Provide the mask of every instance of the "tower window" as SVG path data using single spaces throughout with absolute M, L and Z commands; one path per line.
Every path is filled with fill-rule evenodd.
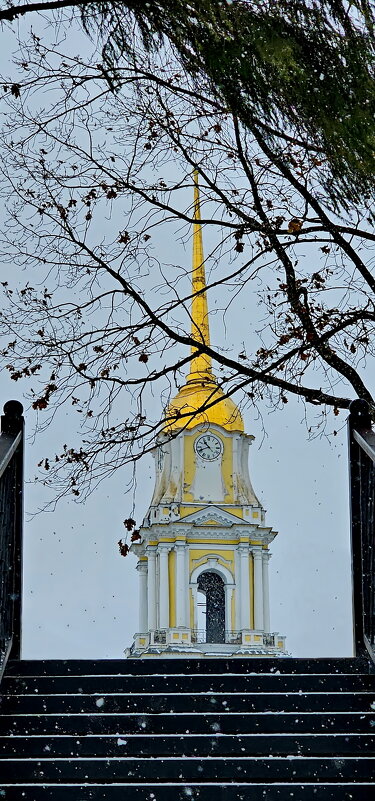
M 210 643 L 220 643 L 225 642 L 225 598 L 224 581 L 218 574 L 210 571 L 206 571 L 198 577 L 198 599 L 200 594 L 205 597 L 205 628 L 206 642 Z M 199 607 L 198 609 L 198 623 L 200 622 Z

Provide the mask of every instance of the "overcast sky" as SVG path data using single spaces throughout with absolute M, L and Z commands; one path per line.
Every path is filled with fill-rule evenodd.
M 268 434 L 259 450 L 262 433 L 260 423 L 245 415 L 246 430 L 257 437 L 251 448 L 251 476 L 254 487 L 267 511 L 267 523 L 280 532 L 272 545 L 270 569 L 271 629 L 287 635 L 287 649 L 296 656 L 350 655 L 352 646 L 350 561 L 346 432 L 342 431 L 331 444 L 326 438 L 307 442 L 302 406 L 293 400 L 282 413 L 268 415 L 265 421 Z M 26 520 L 24 540 L 24 597 L 23 658 L 120 657 L 137 629 L 137 576 L 135 556 L 121 558 L 116 543 L 124 533 L 122 522 L 132 509 L 132 495 L 124 493 L 126 473 L 120 472 L 102 486 L 83 504 L 63 500 L 54 513 L 43 513 Z M 139 523 L 147 509 L 153 486 L 153 462 L 148 457 L 138 467 L 136 517 Z M 33 476 L 37 462 L 44 453 L 50 435 L 45 434 L 37 443 L 26 445 L 26 476 Z M 27 485 L 26 507 L 33 510 L 44 496 L 38 487 Z M 4 399 L 17 396 L 15 384 L 5 379 L 2 390 Z M 57 443 L 66 431 L 63 413 L 60 424 L 52 433 Z M 27 427 L 31 428 L 33 415 L 31 411 L 26 417 Z
M 250 474 L 254 488 L 267 511 L 267 521 L 279 534 L 273 544 L 270 567 L 271 629 L 287 636 L 287 649 L 294 656 L 350 655 L 352 647 L 351 590 L 348 503 L 348 477 L 345 414 L 340 414 L 338 436 L 330 440 L 321 437 L 308 443 L 303 404 L 293 397 L 281 412 L 263 415 L 267 436 L 263 437 L 262 424 L 248 411 L 244 414 L 246 431 L 256 437 L 251 450 Z M 128 476 L 118 472 L 83 504 L 65 501 L 53 512 L 26 518 L 24 540 L 23 658 L 121 657 L 138 628 L 136 559 L 131 554 L 125 559 L 118 554 L 117 541 L 125 534 L 122 522 L 131 513 L 133 498 L 124 491 Z M 71 424 L 70 413 L 63 411 L 52 430 L 26 445 L 26 477 L 32 478 L 37 463 L 48 450 L 59 449 Z M 154 472 L 152 458 L 147 458 L 138 466 L 136 518 L 139 525 L 151 498 Z M 2 403 L 13 397 L 22 401 L 21 386 L 4 375 L 2 383 Z M 31 511 L 44 501 L 40 488 L 28 484 L 26 494 L 26 508 Z M 34 411 L 26 414 L 27 433 L 33 434 Z M 240 330 L 242 320 L 234 315 Z M 249 309 L 243 309 L 244 321 Z

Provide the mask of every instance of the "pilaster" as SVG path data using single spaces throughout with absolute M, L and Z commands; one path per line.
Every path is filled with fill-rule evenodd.
M 175 545 L 176 557 L 176 626 L 185 628 L 188 626 L 187 619 L 187 589 L 185 577 L 186 575 L 186 543 L 179 543 Z
M 159 623 L 158 628 L 162 630 L 169 628 L 169 581 L 168 558 L 168 554 L 170 549 L 167 545 L 159 544 L 157 550 L 159 561 Z
M 263 598 L 263 569 L 262 548 L 258 546 L 253 547 L 254 571 L 254 626 L 255 630 L 262 631 L 264 627 Z
M 156 553 L 155 549 L 147 548 L 148 564 L 147 591 L 148 628 L 149 631 L 155 631 L 157 623 L 156 618 L 156 609 L 157 611 L 156 602 Z
M 143 633 L 147 632 L 147 569 L 147 562 L 144 560 L 138 560 L 137 569 L 139 576 L 139 631 Z
M 269 590 L 269 560 L 271 555 L 267 550 L 263 550 L 262 558 L 263 558 L 263 605 L 264 627 L 265 632 L 270 632 L 270 613 Z
M 240 625 L 241 629 L 251 629 L 250 612 L 250 587 L 249 564 L 249 549 L 248 545 L 241 545 L 238 549 L 240 557 Z

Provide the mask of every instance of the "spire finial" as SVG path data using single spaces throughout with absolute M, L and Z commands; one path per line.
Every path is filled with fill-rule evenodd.
M 195 340 L 200 341 L 206 345 L 210 345 L 209 323 L 204 260 L 200 205 L 200 197 L 198 179 L 198 171 L 194 170 L 193 174 L 194 182 L 194 209 L 193 244 L 192 280 L 191 329 L 191 335 Z M 205 380 L 214 381 L 211 358 L 205 354 L 197 354 L 196 348 L 192 347 L 192 358 L 190 372 L 187 378 L 188 382 Z

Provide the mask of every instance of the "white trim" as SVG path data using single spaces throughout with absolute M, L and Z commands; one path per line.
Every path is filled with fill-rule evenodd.
M 204 572 L 214 572 L 218 574 L 223 578 L 224 584 L 234 584 L 234 578 L 231 572 L 225 567 L 218 562 L 219 557 L 212 558 L 212 556 L 209 561 L 204 562 L 203 564 L 198 566 L 192 571 L 190 579 L 190 586 L 193 584 L 197 584 L 198 582 L 199 575 Z
M 219 553 L 216 552 L 212 553 L 208 553 L 201 556 L 197 558 L 192 560 L 192 565 L 197 566 L 198 566 L 201 561 L 202 563 L 202 560 L 217 559 L 218 558 L 218 554 Z M 224 562 L 226 567 L 230 570 L 230 567 L 232 563 L 232 561 L 224 558 L 225 557 L 221 555 L 219 558 Z

